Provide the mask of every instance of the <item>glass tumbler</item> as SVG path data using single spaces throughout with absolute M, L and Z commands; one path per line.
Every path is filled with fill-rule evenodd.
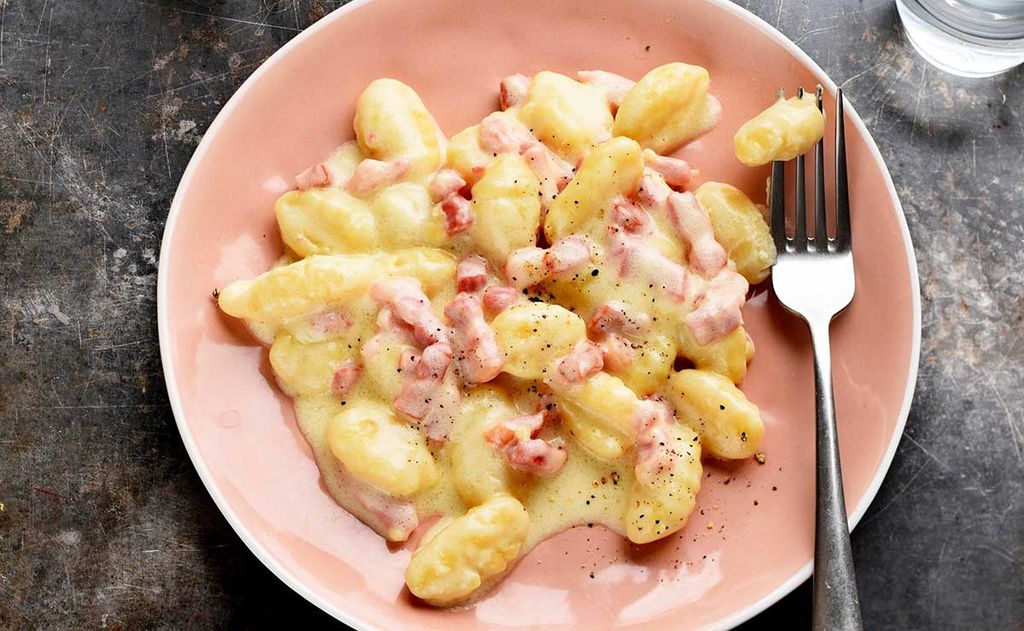
M 1024 0 L 896 0 L 897 8 L 909 40 L 922 57 L 940 69 L 956 75 L 970 77 L 987 77 L 1003 72 L 1024 62 Z

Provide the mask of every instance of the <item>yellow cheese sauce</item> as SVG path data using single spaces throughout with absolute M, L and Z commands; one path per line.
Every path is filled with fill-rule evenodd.
M 355 139 L 297 177 L 300 190 L 282 195 L 276 211 L 287 253 L 272 269 L 255 279 L 236 281 L 219 292 L 221 309 L 246 321 L 254 335 L 267 346 L 279 386 L 294 399 L 297 421 L 314 454 L 326 489 L 339 504 L 390 541 L 404 541 L 427 519 L 442 518 L 420 540 L 406 573 L 410 591 L 432 605 L 449 606 L 474 601 L 540 541 L 575 525 L 601 524 L 639 544 L 665 537 L 683 528 L 699 492 L 702 456 L 735 459 L 752 456 L 764 432 L 758 410 L 738 389 L 753 349 L 738 312 L 749 280 L 760 283 L 774 259 L 772 240 L 754 204 L 728 185 L 685 193 L 689 165 L 648 151 L 668 152 L 703 132 L 718 115 L 718 104 L 707 92 L 707 72 L 684 64 L 668 64 L 631 87 L 622 103 L 629 120 L 602 85 L 546 72 L 501 88 L 508 107 L 446 141 L 415 92 L 394 79 L 375 80 L 356 102 Z M 661 127 L 644 128 L 644 106 Z M 690 95 L 679 113 L 678 92 Z

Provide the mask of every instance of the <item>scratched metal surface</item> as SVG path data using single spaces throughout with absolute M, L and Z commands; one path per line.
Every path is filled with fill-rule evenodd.
M 264 58 L 339 3 L 321 0 L 261 1 L 0 0 L 0 542 L 0 629 L 327 627 L 331 620 L 279 583 L 244 547 L 214 507 L 191 467 L 175 428 L 163 386 L 155 320 L 156 264 L 163 225 L 175 185 L 204 130 L 229 96 Z M 1024 304 L 1024 89 L 1020 70 L 998 79 L 968 82 L 942 75 L 916 58 L 899 30 L 891 1 L 842 3 L 749 1 L 749 8 L 786 32 L 846 88 L 883 150 L 905 207 L 919 258 L 924 306 L 923 357 L 915 404 L 891 472 L 853 540 L 866 625 L 870 629 L 1019 629 L 1024 616 L 1024 418 Z M 806 585 L 743 629 L 808 625 L 810 595 Z

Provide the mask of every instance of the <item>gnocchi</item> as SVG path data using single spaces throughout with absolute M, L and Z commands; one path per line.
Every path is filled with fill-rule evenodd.
M 776 251 L 769 227 L 762 213 L 744 193 L 730 185 L 717 182 L 705 182 L 694 192 L 695 196 L 710 217 L 715 237 L 724 247 L 730 259 L 735 263 L 737 272 L 744 276 L 750 284 L 758 284 L 766 279 L 776 259 Z
M 627 92 L 617 112 L 613 129 L 614 135 L 631 137 L 643 146 L 661 154 L 669 153 L 711 129 L 717 123 L 720 116 L 720 106 L 717 100 L 709 94 L 710 77 L 708 71 L 702 67 L 675 62 L 661 66 L 650 71 Z
M 747 166 L 760 166 L 776 160 L 789 160 L 808 151 L 822 137 L 824 130 L 824 114 L 818 109 L 815 94 L 806 93 L 787 99 L 781 98 L 768 108 L 741 126 L 734 136 L 734 148 L 736 157 Z
M 406 582 L 411 592 L 426 601 L 436 605 L 452 605 L 468 597 L 486 581 L 504 572 L 516 558 L 529 530 L 529 515 L 521 503 L 512 497 L 506 495 L 496 497 L 483 504 L 469 510 L 466 514 L 436 528 L 436 531 L 427 535 L 424 542 L 415 552 L 406 570 Z
M 434 484 L 439 479 L 433 458 L 419 432 L 400 422 L 388 408 L 376 402 L 354 402 L 329 422 L 327 429 L 327 442 L 332 453 L 345 468 L 358 479 L 396 497 L 407 497 Z
M 680 421 L 690 426 L 700 435 L 702 446 L 710 455 L 723 459 L 742 459 L 750 457 L 758 451 L 764 434 L 764 427 L 759 410 L 729 379 L 716 373 L 699 370 L 684 370 L 672 375 L 668 394 Z
M 511 76 L 501 82 L 501 109 L 446 139 L 415 90 L 392 78 L 377 79 L 358 96 L 353 123 L 354 138 L 295 177 L 297 189 L 281 195 L 273 209 L 286 251 L 272 270 L 226 284 L 216 297 L 221 311 L 242 320 L 269 349 L 270 364 L 280 389 L 295 400 L 296 419 L 319 465 L 326 489 L 350 512 L 389 541 L 407 541 L 422 520 L 441 518 L 422 538 L 405 570 L 411 594 L 439 608 L 469 603 L 498 582 L 529 549 L 561 530 L 582 523 L 602 523 L 641 545 L 683 530 L 701 489 L 702 458 L 747 459 L 760 446 L 765 429 L 758 409 L 739 388 L 754 350 L 740 312 L 748 283 L 764 281 L 776 259 L 773 243 L 756 203 L 727 183 L 707 182 L 688 193 L 697 171 L 681 158 L 665 155 L 711 129 L 720 117 L 707 69 L 672 62 L 654 69 L 637 81 L 599 71 L 581 71 L 578 80 L 553 72 Z M 783 101 L 737 133 L 738 147 L 781 155 L 820 136 L 804 102 Z

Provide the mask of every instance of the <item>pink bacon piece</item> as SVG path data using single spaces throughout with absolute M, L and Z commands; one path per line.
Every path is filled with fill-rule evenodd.
M 332 378 L 331 390 L 337 396 L 342 397 L 346 395 L 351 389 L 362 373 L 362 368 L 357 362 L 345 361 L 336 368 Z
M 486 288 L 483 293 L 483 305 L 486 310 L 493 314 L 497 314 L 511 306 L 517 300 L 519 293 L 514 288 L 502 286 L 493 285 Z
M 611 301 L 599 307 L 587 325 L 602 352 L 605 368 L 616 373 L 626 370 L 632 362 L 635 356 L 632 345 L 625 335 L 640 335 L 648 331 L 652 323 L 650 316 L 642 311 L 630 316 L 626 304 L 618 301 Z
M 569 354 L 559 360 L 557 367 L 558 374 L 566 384 L 577 384 L 582 382 L 601 371 L 604 366 L 602 350 L 590 340 L 581 340 Z
M 396 317 L 411 327 L 416 341 L 423 345 L 427 345 L 442 341 L 447 343 L 448 338 L 445 326 L 434 312 L 418 280 L 410 277 L 399 277 L 379 281 L 370 287 L 370 295 L 376 301 L 387 305 Z
M 635 335 L 640 335 L 649 330 L 652 324 L 651 318 L 646 312 L 640 311 L 630 314 L 627 305 L 620 301 L 613 300 L 603 305 L 596 310 L 587 327 L 595 334 L 606 333 L 611 333 Z
M 724 268 L 707 283 L 697 300 L 695 308 L 685 319 L 685 323 L 698 344 L 706 345 L 729 334 L 743 323 L 741 308 L 745 301 L 748 283 L 744 277 L 730 268 Z
M 370 528 L 390 541 L 406 541 L 419 524 L 415 507 L 411 501 L 395 498 L 373 488 L 357 479 L 344 469 L 339 467 L 339 476 L 345 490 L 364 510 L 367 517 L 365 521 Z
M 547 414 L 544 410 L 534 414 L 517 417 L 501 422 L 490 429 L 485 435 L 486 440 L 497 450 L 503 453 L 508 464 L 515 469 L 539 476 L 549 476 L 558 472 L 566 462 L 567 456 L 565 448 L 560 439 L 548 441 L 536 438 L 543 427 Z
M 668 196 L 668 207 L 671 220 L 677 232 L 689 245 L 688 261 L 691 267 L 704 278 L 711 278 L 726 266 L 728 259 L 725 250 L 715 238 L 710 218 L 692 193 L 674 193 Z
M 412 372 L 414 377 L 408 381 L 392 404 L 396 410 L 417 423 L 431 442 L 445 443 L 453 430 L 460 403 L 460 396 L 452 371 L 448 368 L 452 356 L 450 347 L 444 343 L 429 345 L 417 359 L 414 352 L 403 353 L 399 366 L 403 373 Z
M 457 288 L 457 292 L 475 292 L 485 287 L 488 279 L 487 274 L 486 262 L 481 256 L 473 255 L 459 261 L 456 268 Z
M 431 175 L 428 184 L 428 191 L 434 201 L 439 203 L 450 195 L 458 193 L 462 188 L 466 186 L 466 182 L 458 172 L 452 169 L 446 168 L 438 171 Z
M 412 328 L 395 316 L 393 311 L 388 307 L 384 307 L 379 312 L 377 318 L 377 324 L 379 331 L 364 344 L 360 352 L 364 359 L 369 359 L 378 353 L 390 342 L 411 346 L 415 341 Z
M 558 240 L 550 248 L 526 247 L 513 251 L 506 261 L 505 272 L 511 286 L 517 289 L 522 289 L 539 283 L 551 276 L 571 271 L 589 262 L 592 257 L 591 241 L 583 235 L 572 235 Z
M 685 160 L 677 158 L 662 156 L 647 148 L 643 153 L 645 164 L 654 171 L 661 175 L 667 184 L 673 187 L 682 187 L 687 185 L 693 178 L 693 170 Z
M 347 330 L 351 327 L 353 323 L 351 319 L 344 311 L 337 309 L 332 309 L 319 312 L 310 318 L 310 324 L 311 328 L 320 333 L 327 334 L 342 332 Z
M 531 79 L 521 74 L 514 74 L 506 77 L 501 80 L 499 88 L 499 101 L 501 109 L 505 110 L 522 105 L 526 100 Z
M 654 479 L 665 472 L 675 468 L 685 449 L 689 456 L 690 445 L 681 445 L 673 439 L 671 428 L 675 420 L 671 413 L 664 403 L 649 400 L 641 401 L 641 409 L 633 420 L 638 435 L 636 447 L 637 453 L 635 472 L 638 479 L 646 481 Z
M 493 329 L 486 323 L 479 299 L 469 293 L 459 293 L 445 309 L 445 314 L 453 326 L 452 339 L 455 352 L 456 364 L 463 381 L 469 384 L 479 384 L 493 379 L 501 372 L 502 358 Z
M 390 161 L 381 161 L 367 158 L 361 161 L 356 167 L 345 186 L 349 193 L 357 197 L 365 197 L 377 190 L 398 180 L 408 172 L 410 164 L 407 160 L 401 159 Z
M 668 197 L 673 191 L 659 174 L 649 169 L 645 169 L 638 192 L 638 198 L 641 204 L 651 212 L 658 212 L 667 211 L 668 201 Z
M 597 70 L 576 72 L 578 79 L 583 83 L 594 86 L 604 93 L 610 109 L 613 114 L 617 111 L 626 95 L 635 84 L 632 80 L 613 73 Z
M 635 354 L 631 344 L 627 339 L 620 335 L 616 334 L 608 334 L 598 341 L 597 345 L 601 351 L 604 365 L 605 368 L 614 373 L 619 373 L 628 369 L 635 358 Z
M 326 187 L 332 185 L 332 174 L 328 166 L 324 163 L 316 163 L 295 176 L 295 180 L 297 187 L 301 190 L 305 190 L 318 187 Z
M 541 200 L 544 207 L 565 187 L 572 178 L 574 171 L 572 166 L 560 158 L 538 139 L 523 125 L 510 117 L 492 114 L 484 119 L 479 125 L 480 142 L 481 148 L 494 154 L 509 153 L 520 153 L 537 178 L 541 186 Z
M 648 244 L 645 239 L 628 233 L 616 226 L 610 228 L 610 257 L 618 263 L 620 276 L 625 278 L 638 276 L 652 288 L 661 289 L 677 300 L 685 303 L 693 299 L 694 283 L 699 279 L 691 278 L 690 272 L 680 264 L 676 263 Z
M 479 135 L 481 148 L 488 152 L 496 154 L 507 153 L 519 154 L 536 145 L 540 142 L 527 128 L 509 116 L 495 113 L 484 118 L 479 125 Z
M 629 233 L 641 235 L 652 233 L 654 226 L 654 221 L 649 212 L 623 197 L 619 196 L 612 201 L 612 221 Z
M 454 236 L 466 230 L 471 227 L 475 219 L 472 210 L 471 201 L 457 193 L 450 193 L 440 204 L 442 212 L 446 215 L 446 232 L 449 237 Z
M 546 208 L 550 203 L 568 184 L 571 180 L 574 172 L 573 167 L 556 155 L 544 145 L 539 142 L 522 152 L 522 156 L 538 180 L 540 187 L 542 205 Z

